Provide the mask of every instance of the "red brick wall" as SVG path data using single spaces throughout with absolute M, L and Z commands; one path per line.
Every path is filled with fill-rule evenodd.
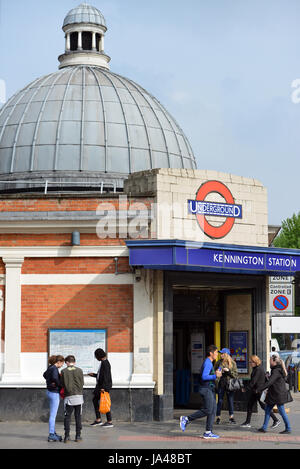
M 4 246 L 8 247 L 17 246 L 71 246 L 71 233 L 45 234 L 19 234 L 15 233 L 11 234 L 0 234 L 0 246 Z M 110 245 L 114 246 L 119 245 L 125 245 L 125 240 L 123 239 L 113 238 L 101 239 L 97 237 L 96 233 L 81 233 L 80 240 L 81 246 L 106 246 Z
M 129 285 L 67 285 L 27 286 L 23 285 L 22 290 L 22 352 L 47 352 L 48 338 L 47 332 L 49 328 L 106 328 L 108 335 L 108 352 L 132 352 L 133 306 L 133 287 Z M 116 209 L 125 210 L 129 208 L 136 210 L 145 208 L 150 209 L 154 198 L 128 198 L 125 204 L 123 198 L 119 207 L 119 197 L 112 198 L 76 197 L 48 198 L 44 197 L 28 198 L 14 198 L 0 199 L 0 211 L 51 211 L 104 210 L 106 206 L 98 204 L 112 204 Z M 115 264 L 113 258 L 25 258 L 21 274 L 51 274 L 96 273 L 102 274 L 115 272 Z M 22 233 L 1 233 L 0 238 L 0 246 L 71 246 L 71 233 L 46 233 L 42 234 Z M 99 239 L 95 233 L 81 233 L 81 246 L 108 246 L 125 245 L 125 239 Z M 128 258 L 119 258 L 118 265 L 118 272 L 129 272 Z M 0 274 L 5 272 L 5 267 L 0 260 Z M 4 326 L 4 315 L 2 325 L 2 337 Z
M 96 211 L 98 209 L 102 210 L 100 204 L 112 204 L 116 209 L 119 208 L 119 198 L 78 198 L 80 197 L 61 198 L 57 197 L 52 199 L 43 198 L 39 199 L 18 199 L 14 198 L 10 199 L 0 199 L 0 211 L 58 211 L 89 210 Z M 131 198 L 127 197 L 127 204 L 123 203 L 123 199 L 120 199 L 120 209 L 126 209 L 133 204 L 137 204 L 133 209 L 139 209 L 139 203 L 142 210 L 146 206 L 149 210 L 154 199 L 150 197 L 136 198 Z
M 107 346 L 109 352 L 131 352 L 133 348 L 132 340 L 133 318 L 133 285 L 57 285 L 35 286 L 22 286 L 22 327 L 21 346 L 22 352 L 47 352 L 48 342 L 47 332 L 49 328 L 99 328 L 107 329 Z
M 115 273 L 115 261 L 111 258 L 87 258 L 82 257 L 78 258 L 25 258 L 22 268 L 22 274 L 82 274 L 86 273 L 105 274 L 111 274 Z M 126 272 L 130 272 L 129 261 L 128 257 L 120 257 L 118 260 L 118 272 L 122 273 Z

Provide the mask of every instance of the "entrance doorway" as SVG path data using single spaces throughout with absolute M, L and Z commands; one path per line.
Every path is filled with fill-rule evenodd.
M 164 273 L 164 289 L 163 293 L 164 305 L 163 323 L 164 327 L 163 356 L 163 394 L 157 396 L 155 400 L 155 412 L 159 420 L 168 420 L 174 417 L 174 404 L 178 409 L 185 408 L 194 408 L 198 406 L 192 403 L 195 396 L 188 395 L 187 404 L 176 404 L 178 392 L 176 388 L 177 372 L 184 363 L 180 363 L 181 355 L 188 365 L 186 347 L 179 337 L 186 337 L 195 322 L 200 332 L 204 332 L 206 342 L 214 342 L 217 347 L 229 347 L 229 332 L 236 331 L 248 331 L 248 353 L 254 353 L 261 358 L 265 367 L 267 362 L 266 323 L 266 280 L 264 276 L 254 275 L 206 272 L 194 272 L 170 271 Z M 207 301 L 201 302 L 206 296 L 217 292 L 217 301 L 212 304 L 209 309 L 201 306 L 207 305 Z M 195 305 L 195 294 L 199 296 L 197 308 Z M 239 376 L 243 378 L 249 378 L 248 369 L 246 374 Z M 191 367 L 182 368 L 191 374 Z M 219 344 L 215 341 L 216 336 L 220 338 Z M 181 329 L 186 332 L 177 334 Z M 187 322 L 188 326 L 183 324 Z
M 201 403 L 201 397 L 199 393 L 199 371 L 205 356 L 206 347 L 211 344 L 215 344 L 220 348 L 224 321 L 224 292 L 216 289 L 206 289 L 184 288 L 174 288 L 173 305 L 173 345 L 174 349 L 173 358 L 173 366 L 174 406 L 178 408 L 186 407 L 191 409 L 198 408 Z

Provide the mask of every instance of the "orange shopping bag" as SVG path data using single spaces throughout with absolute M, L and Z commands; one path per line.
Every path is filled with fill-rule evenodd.
M 109 412 L 111 407 L 111 401 L 110 396 L 108 392 L 102 392 L 100 395 L 100 401 L 99 410 L 101 414 L 105 414 Z

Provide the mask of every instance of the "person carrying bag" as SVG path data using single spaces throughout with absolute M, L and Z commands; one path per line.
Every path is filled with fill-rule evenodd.
M 218 352 L 221 354 L 221 359 L 217 362 L 215 366 L 215 370 L 219 369 L 222 371 L 222 375 L 217 381 L 217 390 L 218 400 L 216 416 L 216 423 L 220 425 L 220 418 L 223 401 L 225 393 L 226 393 L 228 403 L 229 419 L 229 424 L 236 424 L 234 417 L 234 393 L 238 388 L 239 390 L 241 385 L 238 379 L 238 375 L 237 366 L 234 360 L 231 357 L 229 348 L 224 348 Z
M 96 378 L 96 386 L 94 390 L 94 395 L 93 402 L 96 418 L 94 422 L 89 425 L 94 426 L 101 426 L 104 428 L 112 428 L 113 426 L 111 413 L 109 404 L 109 409 L 107 412 L 103 412 L 100 410 L 101 406 L 101 400 L 103 406 L 103 397 L 105 400 L 104 394 L 108 395 L 110 401 L 109 391 L 111 390 L 112 386 L 111 366 L 103 349 L 98 348 L 94 353 L 95 357 L 99 362 L 99 368 L 97 373 L 89 373 L 89 376 Z M 101 413 L 107 414 L 106 415 L 107 422 L 103 423 L 101 419 Z M 108 407 L 102 407 L 103 410 L 108 409 Z
M 247 405 L 247 416 L 245 422 L 241 424 L 241 428 L 251 428 L 251 420 L 253 409 L 257 402 L 264 411 L 266 407 L 265 401 L 267 392 L 267 390 L 258 393 L 258 389 L 262 388 L 265 384 L 267 380 L 266 373 L 264 369 L 260 358 L 256 355 L 251 355 L 249 363 L 252 369 L 249 385 L 248 383 L 247 389 L 249 392 L 249 397 Z M 273 429 L 279 426 L 281 422 L 275 415 L 273 410 L 270 415 L 273 421 L 272 428 Z M 246 391 L 244 388 L 242 391 Z
M 290 396 L 286 381 L 287 373 L 283 362 L 278 356 L 272 355 L 270 359 L 271 374 L 269 380 L 265 382 L 265 384 L 257 389 L 258 394 L 259 393 L 266 389 L 268 390 L 265 400 L 266 407 L 265 410 L 265 417 L 263 425 L 258 431 L 265 433 L 267 430 L 268 424 L 272 410 L 276 405 L 281 416 L 285 424 L 285 430 L 279 433 L 283 434 L 287 434 L 291 433 L 291 428 L 290 423 L 285 411 L 284 404 L 289 402 Z

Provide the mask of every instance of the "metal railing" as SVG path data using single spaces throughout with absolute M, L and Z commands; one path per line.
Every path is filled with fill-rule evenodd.
M 44 188 L 44 194 L 47 195 L 49 186 L 64 187 L 68 186 L 83 187 L 87 186 L 88 187 L 92 187 L 99 188 L 100 193 L 103 194 L 105 188 L 111 188 L 115 194 L 117 191 L 117 186 L 116 182 L 99 181 L 95 182 L 89 181 L 88 182 L 70 181 L 62 182 L 64 181 L 52 181 L 47 179 L 42 181 L 32 181 L 22 180 L 6 181 L 0 180 L 0 191 L 2 185 L 12 185 L 16 186 L 21 184 L 26 185 L 30 187 L 34 186 Z

